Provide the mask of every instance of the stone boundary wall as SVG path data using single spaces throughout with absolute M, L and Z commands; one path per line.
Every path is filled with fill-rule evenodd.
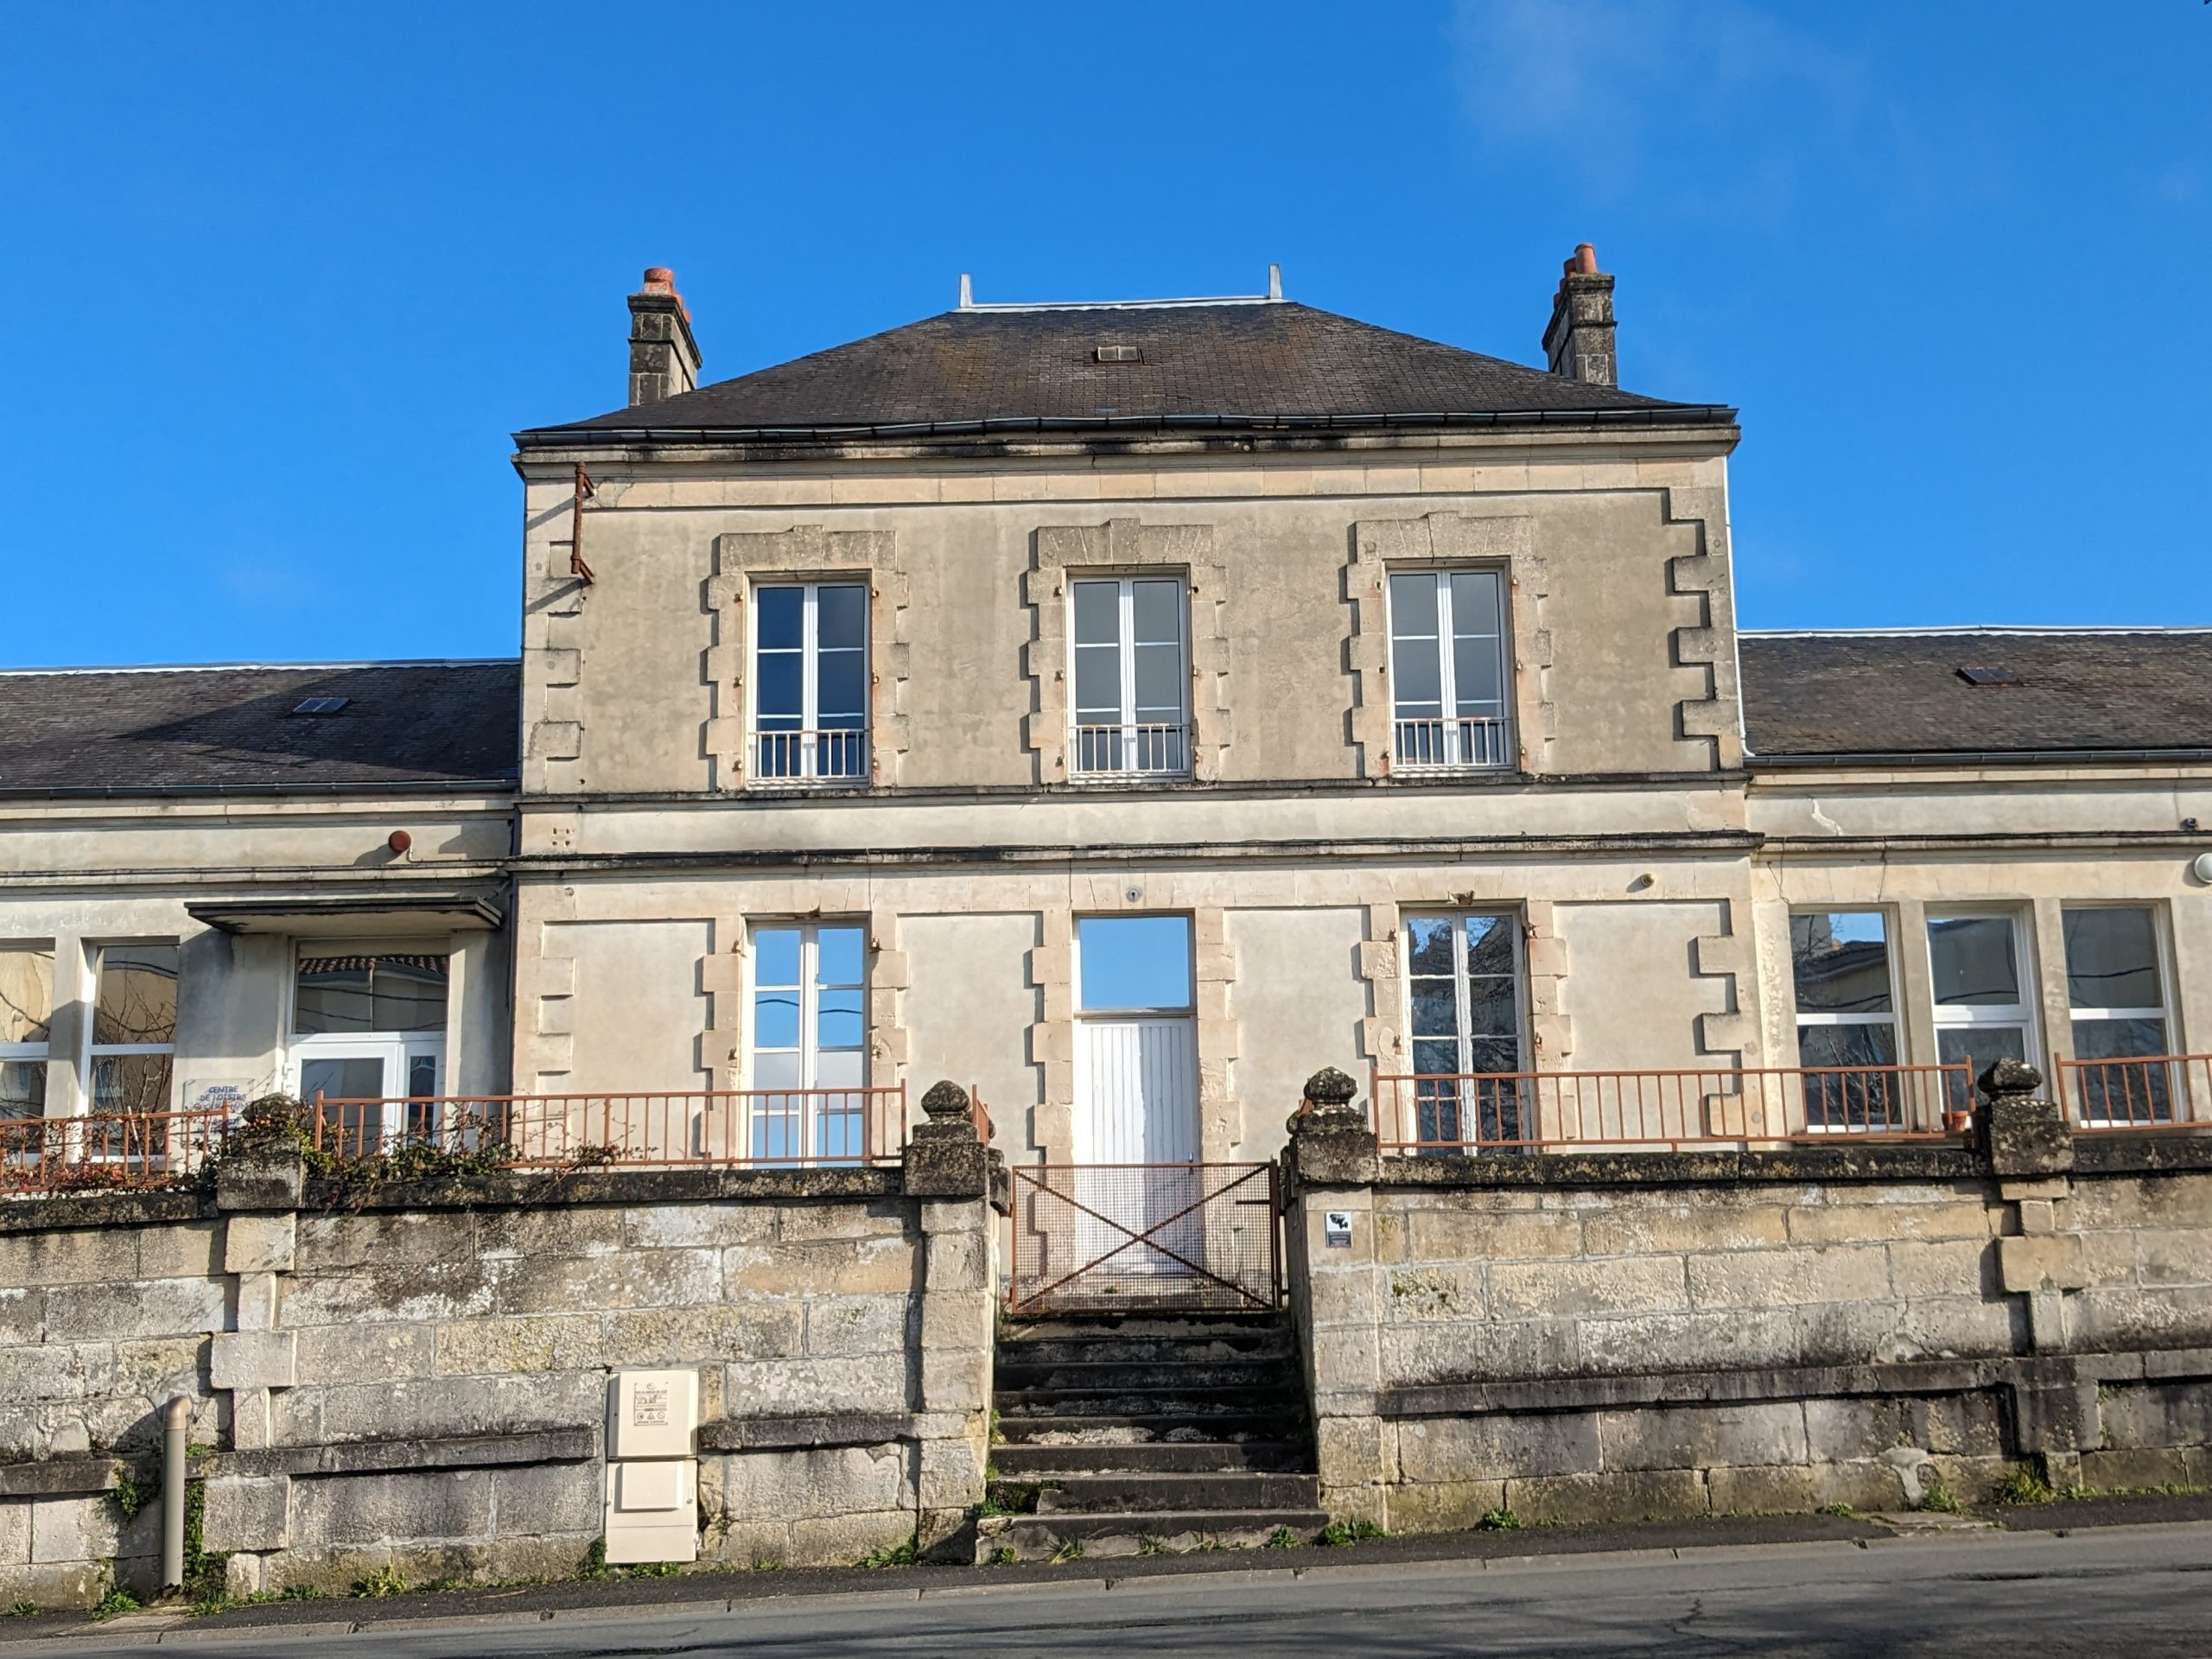
M 0 1205 L 0 1600 L 85 1605 L 115 1580 L 144 1592 L 158 1574 L 158 1503 L 124 1524 L 116 1488 L 158 1479 L 161 1402 L 180 1392 L 194 1400 L 192 1475 L 205 1482 L 204 1548 L 226 1556 L 234 1595 L 305 1584 L 338 1592 L 388 1566 L 413 1583 L 573 1573 L 601 1534 L 608 1380 L 617 1368 L 668 1365 L 699 1370 L 701 1558 L 744 1566 L 849 1564 L 873 1549 L 950 1540 L 984 1492 L 995 1301 L 994 1162 L 964 1122 L 932 1143 L 933 1119 L 900 1168 L 520 1174 L 371 1191 L 304 1182 L 298 1161 L 225 1169 L 214 1193 L 116 1194 Z
M 1984 1149 L 1864 1144 L 1763 1152 L 1377 1160 L 1362 1116 L 1324 1103 L 1294 1128 L 1286 1243 L 1313 1397 L 1325 1504 L 1400 1531 L 1470 1526 L 1498 1509 L 1528 1521 L 1919 1505 L 1933 1482 L 1972 1498 L 2024 1466 L 2060 1487 L 2212 1484 L 2212 1137 L 2177 1134 L 2072 1143 L 2060 1129 L 2033 1153 L 1984 1127 Z M 1351 1213 L 1351 1246 L 1327 1243 L 1327 1212 Z

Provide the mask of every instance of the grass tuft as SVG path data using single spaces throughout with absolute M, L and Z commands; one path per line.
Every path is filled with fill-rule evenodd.
M 352 1594 L 358 1599 L 382 1599 L 407 1592 L 409 1586 L 396 1566 L 387 1563 L 354 1584 Z
M 1382 1538 L 1388 1535 L 1383 1529 L 1367 1520 L 1358 1519 L 1349 1522 L 1332 1521 L 1321 1532 L 1317 1541 L 1322 1547 L 1344 1547 L 1357 1542 Z

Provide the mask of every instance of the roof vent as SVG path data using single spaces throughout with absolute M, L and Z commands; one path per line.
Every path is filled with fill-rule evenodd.
M 1971 685 L 1993 687 L 2021 685 L 2023 682 L 2012 671 L 1999 666 L 1965 666 L 1957 670 L 1959 676 Z
M 318 696 L 306 699 L 296 705 L 291 713 L 299 715 L 324 715 L 336 713 L 346 707 L 351 699 L 344 696 Z
M 1109 345 L 1101 344 L 1095 347 L 1095 359 L 1101 363 L 1141 362 L 1142 359 L 1141 348 L 1128 345 Z

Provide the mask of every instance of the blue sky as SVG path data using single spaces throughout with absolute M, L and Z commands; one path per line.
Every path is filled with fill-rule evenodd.
M 1102 8 L 449 5 L 157 7 L 76 3 L 12 6 L 0 21 L 0 382 L 10 664 L 492 655 L 516 648 L 518 503 L 506 434 L 621 402 L 626 294 L 648 263 L 676 268 L 715 379 L 944 309 L 966 269 L 984 300 L 1252 292 L 1280 260 L 1290 297 L 1491 353 L 1533 361 L 1560 259 L 1583 238 L 1618 275 L 1624 384 L 1744 410 L 1732 499 L 1741 615 L 1751 626 L 2211 622 L 2212 6 L 2181 0 L 2108 5 L 1630 3 Z

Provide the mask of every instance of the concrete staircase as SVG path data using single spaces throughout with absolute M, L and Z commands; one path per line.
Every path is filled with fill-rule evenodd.
M 1009 1513 L 985 1516 L 978 1525 L 977 1560 L 1046 1560 L 1263 1545 L 1283 1529 L 1308 1543 L 1328 1519 L 1318 1506 L 1311 1430 L 1294 1337 L 1286 1318 L 1274 1314 L 1172 1314 L 1070 1317 L 1016 1323 L 1001 1333 L 997 1348 L 991 1497 Z

